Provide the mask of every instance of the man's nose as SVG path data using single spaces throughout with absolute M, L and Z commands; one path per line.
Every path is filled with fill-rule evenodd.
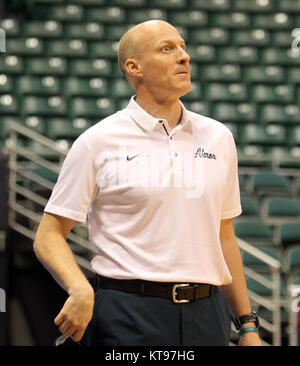
M 181 49 L 179 57 L 179 63 L 184 64 L 185 64 L 189 63 L 191 58 L 190 57 L 190 56 L 185 49 Z

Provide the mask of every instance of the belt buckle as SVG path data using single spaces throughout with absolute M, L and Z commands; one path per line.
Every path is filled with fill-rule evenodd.
M 177 288 L 182 287 L 186 287 L 190 285 L 188 284 L 176 284 L 173 286 L 172 293 L 172 299 L 174 303 L 187 303 L 191 300 L 185 299 L 187 300 L 178 300 L 176 299 L 177 291 L 176 293 Z

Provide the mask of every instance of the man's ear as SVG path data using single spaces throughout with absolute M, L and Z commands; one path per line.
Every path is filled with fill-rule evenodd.
M 141 66 L 136 59 L 127 59 L 125 63 L 125 67 L 127 72 L 129 76 L 134 77 L 142 77 Z

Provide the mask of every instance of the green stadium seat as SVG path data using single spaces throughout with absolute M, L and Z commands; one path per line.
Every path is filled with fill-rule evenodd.
M 119 41 L 120 39 L 127 30 L 132 26 L 128 25 L 125 25 L 125 24 L 123 25 L 107 25 L 106 28 L 106 39 L 110 41 Z
M 134 7 L 134 8 L 145 7 L 147 0 L 110 0 L 110 4 L 115 6 L 121 6 L 126 8 L 127 7 L 131 8 Z
M 248 195 L 241 195 L 242 217 L 243 216 L 259 216 L 260 212 L 260 208 L 258 202 L 256 198 Z
M 298 222 L 291 222 L 287 223 L 282 223 L 279 228 L 280 245 L 284 248 L 285 248 L 294 244 L 300 244 L 300 226 Z
M 37 116 L 30 116 L 24 119 L 24 118 L 15 117 L 9 116 L 11 117 L 3 117 L 2 122 L 1 120 L 0 138 L 1 138 L 5 140 L 9 135 L 10 130 L 10 126 L 12 122 L 21 124 L 21 125 L 41 134 L 45 134 L 45 128 L 46 126 L 44 118 Z
M 231 64 L 226 64 L 222 65 L 204 65 L 200 69 L 201 76 L 201 80 L 209 81 L 230 82 L 236 82 L 241 80 L 241 68 L 239 65 Z
M 11 74 L 19 74 L 23 73 L 24 67 L 24 62 L 22 57 L 21 56 L 13 55 L 4 55 L 0 57 L 0 72 L 6 75 Z
M 239 179 L 239 183 L 240 191 L 242 195 L 246 194 L 247 190 L 247 176 L 244 174 L 240 174 L 238 175 Z
M 187 1 L 185 0 L 164 0 L 163 2 L 160 0 L 151 0 L 151 6 L 159 8 L 173 10 L 177 9 L 181 9 L 185 10 L 187 6 Z
M 87 20 L 89 21 L 112 24 L 113 23 L 118 24 L 122 24 L 126 23 L 126 16 L 125 11 L 122 7 L 118 7 L 117 6 L 113 7 L 100 8 L 98 7 L 92 8 L 87 8 L 85 14 Z
M 63 27 L 62 23 L 54 20 L 49 20 L 45 21 L 29 21 L 23 24 L 23 31 L 25 36 L 28 37 L 54 38 L 59 38 L 63 37 L 64 32 L 63 31 Z
M 249 144 L 241 145 L 240 138 L 237 142 L 238 146 L 237 146 L 239 162 L 239 167 L 248 168 L 262 169 L 263 168 L 267 169 L 272 168 L 273 161 L 271 156 L 264 154 L 264 147 L 261 145 L 247 145 Z M 248 189 L 250 187 L 248 184 Z
M 286 131 L 283 126 L 270 124 L 271 125 L 264 126 L 252 123 L 250 123 L 240 127 L 240 143 L 244 144 L 265 145 L 286 145 Z
M 253 279 L 254 278 L 247 277 L 246 280 L 247 289 L 261 296 L 266 297 L 272 297 L 272 288 L 268 287 Z M 280 295 L 283 299 L 287 296 L 285 283 L 282 277 L 280 279 Z M 272 277 L 271 273 L 262 273 L 266 280 L 272 281 Z
M 70 21 L 71 22 L 84 21 L 84 9 L 82 6 L 74 4 L 65 4 L 59 5 L 61 4 L 51 6 L 47 5 L 37 5 L 34 10 L 34 18 L 38 20 L 52 20 L 66 22 Z
M 89 44 L 89 53 L 90 57 L 95 58 L 100 58 L 100 59 L 104 58 L 113 59 L 117 60 L 118 54 L 118 42 L 107 42 L 105 41 L 101 42 L 97 42 L 91 41 Z
M 235 222 L 234 227 L 235 235 L 240 238 L 254 245 L 275 245 L 273 231 L 272 227 L 268 225 L 262 221 L 258 219 L 250 219 L 246 220 Z
M 226 46 L 228 47 L 219 47 L 217 53 L 217 59 L 222 63 L 245 64 L 257 64 L 258 62 L 258 52 L 257 48 L 253 47 L 246 46 L 242 47 Z
M 65 75 L 67 71 L 67 64 L 66 59 L 59 57 L 41 57 L 39 58 L 28 58 L 26 64 L 26 70 L 28 74 L 37 75 Z
M 68 119 L 58 118 L 47 119 L 47 134 L 49 138 L 56 140 L 61 139 L 74 140 L 87 129 L 92 125 L 87 121 L 87 120 L 83 118 L 74 119 L 71 123 Z
M 230 10 L 230 1 L 228 0 L 222 0 L 224 1 L 216 0 L 192 0 L 190 1 L 189 1 L 191 10 L 192 9 L 202 10 L 211 11 L 219 11 Z
M 216 83 L 212 82 L 206 86 L 207 92 L 206 96 L 208 100 L 215 101 L 231 101 L 235 102 L 248 100 L 248 95 L 246 85 L 241 83 Z
M 270 272 L 270 268 L 266 263 L 262 261 L 258 258 L 244 251 L 241 251 L 242 257 L 243 262 L 244 266 L 250 267 L 251 269 L 261 273 L 266 272 L 264 273 Z M 278 247 L 274 246 L 265 246 L 261 245 L 258 249 L 272 258 L 278 260 L 281 264 L 283 261 L 283 259 L 280 251 Z
M 0 95 L 0 114 L 10 115 L 11 114 L 15 114 L 19 113 L 19 104 L 16 96 L 12 94 L 4 94 Z
M 189 43 L 196 44 L 221 45 L 225 45 L 229 43 L 230 41 L 229 35 L 229 31 L 221 28 L 209 28 L 205 29 L 201 29 L 201 32 L 197 29 L 191 29 L 190 33 L 189 42 Z
M 300 58 L 297 53 L 293 53 L 290 47 L 285 49 L 281 48 L 269 47 L 271 48 L 266 48 L 262 51 L 261 58 L 261 62 L 265 64 L 286 65 L 300 65 Z
M 20 36 L 20 26 L 19 22 L 15 19 L 11 18 L 5 18 L 0 21 L 0 26 L 5 32 L 6 37 L 15 37 Z
M 282 106 L 284 105 L 269 104 L 265 104 L 261 109 L 261 121 L 266 124 L 269 123 L 287 124 L 290 125 L 299 123 L 300 111 L 298 106 L 293 104 Z
M 65 34 L 67 38 L 72 39 L 94 40 L 100 40 L 105 39 L 105 30 L 103 25 L 96 22 L 87 22 L 89 23 L 70 24 L 66 24 L 65 27 Z
M 113 79 L 111 82 L 111 95 L 115 98 L 129 98 L 134 95 L 135 92 L 134 91 L 127 81 L 124 79 L 120 79 L 116 78 L 118 79 Z
M 168 14 L 170 23 L 174 25 L 175 26 L 186 26 L 191 28 L 192 27 L 203 27 L 208 25 L 208 18 L 206 13 L 198 10 L 189 10 L 185 11 L 170 11 Z
M 233 6 L 234 10 L 239 11 L 251 12 L 260 13 L 272 11 L 274 6 L 274 2 L 268 1 L 248 0 L 235 0 L 233 4 Z
M 264 200 L 262 212 L 266 221 L 271 222 L 281 222 L 284 220 L 297 220 L 300 226 L 300 204 L 297 200 L 290 197 L 271 197 Z M 278 221 L 273 221 L 276 220 Z
M 192 90 L 181 98 L 185 101 L 197 101 L 201 100 L 202 96 L 202 92 L 201 85 L 198 81 L 193 81 L 192 84 Z
M 20 77 L 17 81 L 17 89 L 18 93 L 22 94 L 43 95 L 56 95 L 62 92 L 61 84 L 59 78 L 52 76 L 47 76 L 41 77 L 25 75 Z
M 107 116 L 112 114 L 116 112 L 116 108 L 114 100 L 109 98 L 91 98 L 73 97 L 71 104 L 71 115 L 74 117 L 86 117 L 97 118 L 99 119 Z
M 205 45 L 189 45 L 187 51 L 191 58 L 192 63 L 193 62 L 202 63 L 210 63 L 214 62 L 215 58 L 216 58 L 215 49 L 213 46 Z
M 0 94 L 5 94 L 13 92 L 13 77 L 9 75 L 1 74 L 0 75 Z
M 287 71 L 288 82 L 292 83 L 293 84 L 300 84 L 300 67 L 289 67 Z
M 50 4 L 54 3 L 57 4 L 64 3 L 65 0 L 29 0 L 27 1 L 33 5 L 36 4 L 36 5 L 40 3 L 41 4 Z
M 23 120 L 20 117 L 16 116 L 2 116 L 0 126 L 0 141 L 2 140 L 4 141 L 9 135 L 10 129 L 10 125 L 12 122 L 16 123 L 23 124 Z
M 30 37 L 26 38 L 6 39 L 6 52 L 11 55 L 21 55 L 32 56 L 43 55 L 44 51 L 44 44 L 42 40 L 35 37 Z
M 67 40 L 62 39 L 58 40 L 52 40 L 47 42 L 47 55 L 50 57 L 84 57 L 88 54 L 87 48 L 87 44 L 85 40 L 77 39 Z
M 156 19 L 163 20 L 167 20 L 167 13 L 166 11 L 159 8 L 153 8 L 151 9 L 144 9 L 142 10 L 138 9 L 130 10 L 130 11 L 127 15 L 127 23 L 130 24 L 137 24 L 146 21 Z
M 244 71 L 244 77 L 245 81 L 251 82 L 270 83 L 282 83 L 286 82 L 285 74 L 285 70 L 284 67 L 275 65 L 269 66 L 256 65 L 254 66 L 245 66 Z
M 293 17 L 286 13 L 270 13 L 268 14 L 258 14 L 252 15 L 252 23 L 253 27 L 257 28 L 268 29 L 293 29 Z
M 270 153 L 274 156 L 272 156 L 273 161 L 277 161 L 279 165 L 280 168 L 289 169 L 300 169 L 300 147 L 294 146 L 295 147 L 286 148 L 286 151 L 280 151 L 280 147 L 274 147 L 270 149 Z
M 209 116 L 210 114 L 210 106 L 208 102 L 206 101 L 195 101 L 191 102 L 187 101 L 184 101 L 184 103 L 185 107 L 195 113 L 197 113 L 205 116 Z
M 286 48 L 291 46 L 293 39 L 290 31 L 278 31 L 273 33 L 273 46 L 284 47 Z
M 248 13 L 242 12 L 234 12 L 228 13 L 224 12 L 216 13 L 209 16 L 210 20 L 210 23 L 217 27 L 228 29 L 234 29 L 236 28 L 241 29 L 245 28 L 249 29 L 251 24 L 250 21 L 250 16 Z
M 45 134 L 46 128 L 46 123 L 43 117 L 39 116 L 29 116 L 25 118 L 24 126 L 41 134 Z
M 85 78 L 72 77 L 65 79 L 65 92 L 67 95 L 84 96 L 104 96 L 109 94 L 108 83 L 107 79 L 97 77 L 93 78 Z
M 294 127 L 290 127 L 288 130 L 288 144 L 291 146 L 300 146 L 300 126 L 296 126 Z
M 257 120 L 256 115 L 257 113 L 255 104 L 243 103 L 230 103 L 219 102 L 215 103 L 212 109 L 213 118 L 223 122 L 227 121 L 230 122 L 256 122 Z
M 246 30 L 241 29 L 233 31 L 232 36 L 232 44 L 236 46 L 251 46 L 258 47 L 262 46 L 264 47 L 269 45 L 271 41 L 271 36 L 270 32 L 266 31 L 263 29 L 256 29 Z
M 294 100 L 294 87 L 288 84 L 282 85 L 271 85 L 261 84 L 257 84 L 252 87 L 252 96 L 254 102 L 269 103 L 292 103 Z
M 290 193 L 290 186 L 288 178 L 284 175 L 280 174 L 270 171 L 260 171 L 255 173 L 253 177 L 253 192 L 258 195 L 267 194 L 268 196 L 273 195 L 282 195 Z
M 286 0 L 282 2 L 280 1 L 279 1 L 277 6 L 278 10 L 289 13 L 299 13 L 300 11 L 300 4 L 298 0 Z
M 101 58 L 97 58 L 93 60 L 86 59 L 84 60 L 70 60 L 70 74 L 75 76 L 94 77 L 109 77 L 111 74 L 112 70 L 112 66 L 111 61 L 106 59 Z
M 300 242 L 299 240 L 298 245 L 292 245 L 286 249 L 287 269 L 287 273 L 288 271 L 289 275 L 295 275 L 295 274 L 300 272 Z M 300 284 L 299 281 L 298 284 Z
M 106 0 L 72 0 L 72 3 L 75 4 L 76 4 L 84 6 L 92 6 L 92 5 L 96 6 L 103 5 L 105 4 Z
M 23 108 L 22 110 L 25 115 L 39 115 L 50 116 L 57 115 L 55 116 L 61 115 L 65 115 L 67 111 L 66 101 L 65 101 L 64 97 L 60 96 L 43 97 L 33 96 L 25 96 L 23 99 Z

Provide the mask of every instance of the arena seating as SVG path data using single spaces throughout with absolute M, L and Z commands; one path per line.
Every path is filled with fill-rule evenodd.
M 181 99 L 189 109 L 216 119 L 224 123 L 231 129 L 236 141 L 239 158 L 239 173 L 243 214 L 236 221 L 235 227 L 237 235 L 258 246 L 283 263 L 289 263 L 284 266 L 283 280 L 285 284 L 298 279 L 300 240 L 300 107 L 300 55 L 292 51 L 292 30 L 300 26 L 300 3 L 296 0 L 150 0 L 26 0 L 22 1 L 7 1 L 7 16 L 0 21 L 0 27 L 7 31 L 6 53 L 0 56 L 0 146 L 4 147 L 9 136 L 9 124 L 15 121 L 57 141 L 64 140 L 70 145 L 80 133 L 106 116 L 126 106 L 133 92 L 121 75 L 117 63 L 118 39 L 131 25 L 150 19 L 164 19 L 175 25 L 186 40 L 191 59 L 193 91 Z

